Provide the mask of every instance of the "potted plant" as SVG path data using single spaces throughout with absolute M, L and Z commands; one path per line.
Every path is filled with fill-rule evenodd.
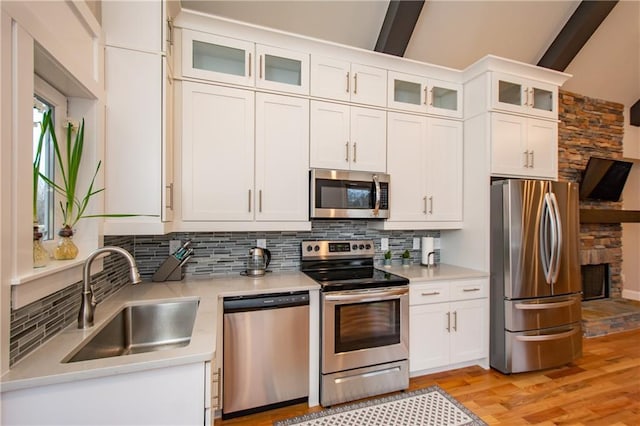
M 391 262 L 392 254 L 390 250 L 387 250 L 384 254 L 384 266 L 391 266 Z
M 84 145 L 84 118 L 75 129 L 73 123 L 68 123 L 66 131 L 66 150 L 64 157 L 54 130 L 54 125 L 51 115 L 51 111 L 44 112 L 41 133 L 41 138 L 49 131 L 60 178 L 57 183 L 42 173 L 38 171 L 38 175 L 62 197 L 60 204 L 62 215 L 62 227 L 58 233 L 61 239 L 54 251 L 54 258 L 59 260 L 74 259 L 78 253 L 78 249 L 72 240 L 75 226 L 80 219 L 92 217 L 119 217 L 138 216 L 134 214 L 105 214 L 85 215 L 91 197 L 103 191 L 104 188 L 98 189 L 94 188 L 95 181 L 101 166 L 101 160 L 97 163 L 88 187 L 81 199 L 78 190 L 78 180 L 80 172 Z M 36 173 L 34 167 L 34 178 Z
M 405 266 L 409 266 L 411 262 L 411 255 L 409 250 L 407 248 L 402 254 L 402 265 Z

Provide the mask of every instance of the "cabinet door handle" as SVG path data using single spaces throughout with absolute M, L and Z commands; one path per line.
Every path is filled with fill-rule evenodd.
M 355 141 L 353 144 L 353 161 L 354 163 L 357 162 L 357 144 Z
M 424 197 L 423 198 L 424 205 L 423 214 L 425 214 L 426 216 L 427 212 L 427 197 L 426 196 Z
M 534 150 L 530 150 L 529 155 L 530 159 L 529 166 L 530 168 L 534 168 Z
M 259 211 L 261 214 L 262 210 L 262 190 L 259 190 Z
M 451 313 L 449 312 L 447 312 L 447 325 L 446 329 L 448 333 L 449 332 L 451 331 Z
M 356 94 L 357 94 L 357 73 L 355 73 L 354 76 L 354 89 L 353 93 Z
M 218 366 L 217 373 L 217 386 L 216 403 L 215 408 L 220 408 L 220 397 L 222 393 L 221 369 L 220 366 L 219 368 Z
M 250 51 L 248 54 L 248 77 L 251 77 L 252 75 L 252 54 Z
M 480 291 L 480 288 L 465 288 L 464 287 L 463 292 L 473 292 Z
M 454 311 L 453 313 L 454 323 L 453 327 L 453 331 L 457 331 L 457 311 Z
M 252 202 L 251 197 L 252 192 L 250 188 L 248 191 L 248 212 L 251 212 L 251 206 Z
M 346 152 L 345 161 L 348 162 L 349 162 L 349 144 L 348 140 L 345 144 L 345 148 Z
M 346 74 L 346 93 L 349 93 L 350 89 L 350 74 L 348 71 Z
M 169 198 L 168 196 L 169 204 L 164 206 L 167 208 L 171 210 L 173 210 L 173 183 L 169 183 L 171 184 L 165 186 L 165 188 L 169 190 Z
M 523 88 L 524 90 L 524 95 L 525 97 L 524 102 L 524 106 L 529 106 L 529 93 L 528 88 Z
M 423 90 L 424 94 L 424 100 L 423 104 L 426 105 L 427 105 L 427 87 L 425 86 Z
M 530 167 L 529 166 L 529 151 L 527 150 L 523 152 L 524 159 L 523 166 L 526 168 Z
M 428 212 L 429 214 L 433 214 L 433 196 L 429 196 L 429 208 Z
M 173 47 L 174 42 L 173 39 L 173 22 L 171 18 L 168 18 L 167 21 L 167 40 L 166 38 L 167 43 L 170 48 Z
M 440 292 L 436 291 L 432 291 L 434 292 L 422 293 L 420 294 L 423 296 L 435 296 L 440 294 Z
M 263 59 L 262 61 L 263 56 L 261 55 L 259 55 L 259 79 L 262 79 L 263 77 L 262 65 Z
M 433 106 L 433 88 L 431 88 L 428 92 L 428 96 L 427 101 L 428 99 L 428 104 L 429 106 Z

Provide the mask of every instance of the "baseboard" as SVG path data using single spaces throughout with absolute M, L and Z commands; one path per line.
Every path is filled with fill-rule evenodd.
M 627 299 L 633 300 L 640 301 L 640 291 L 630 290 L 623 289 L 621 294 L 622 298 Z

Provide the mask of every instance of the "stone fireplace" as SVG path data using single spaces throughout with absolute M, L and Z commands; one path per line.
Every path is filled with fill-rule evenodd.
M 582 172 L 591 156 L 620 159 L 623 155 L 624 106 L 620 104 L 591 98 L 561 90 L 559 97 L 559 134 L 558 143 L 559 179 L 574 182 L 580 182 Z M 598 296 L 592 295 L 595 290 L 590 287 L 588 299 L 603 298 L 621 298 L 622 290 L 621 270 L 622 266 L 622 228 L 620 224 L 594 223 L 582 223 L 580 227 L 580 259 L 583 272 L 600 274 L 601 278 L 583 277 L 583 284 L 595 285 L 594 280 L 604 279 L 604 288 L 598 291 Z M 580 201 L 580 209 L 622 209 L 622 202 Z

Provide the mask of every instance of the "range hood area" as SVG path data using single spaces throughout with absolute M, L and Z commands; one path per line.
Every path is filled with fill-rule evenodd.
M 634 164 L 634 160 L 600 158 L 591 156 L 582 175 L 580 186 L 580 200 L 585 201 L 592 201 L 617 202 L 621 200 L 621 195 L 628 177 Z M 580 209 L 580 223 L 621 223 L 640 222 L 640 210 L 631 210 L 591 208 L 587 209 Z

